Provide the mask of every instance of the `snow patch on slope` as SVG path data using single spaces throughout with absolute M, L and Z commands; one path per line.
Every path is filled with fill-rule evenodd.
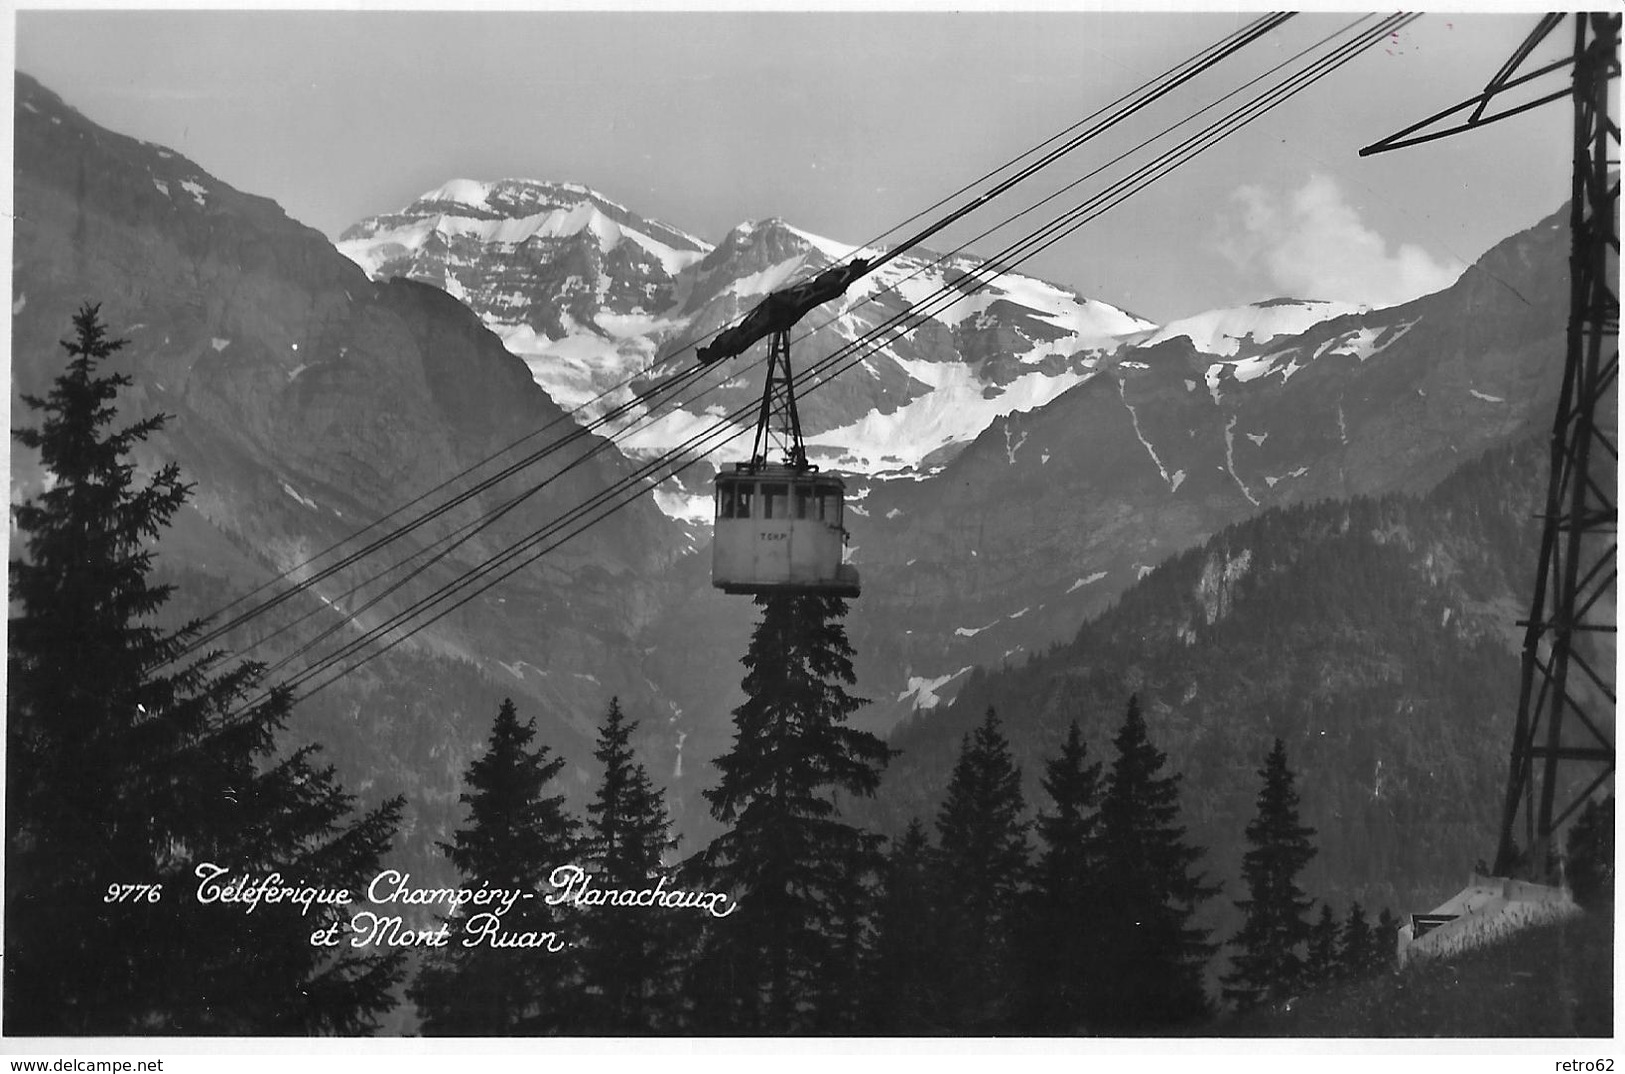
M 968 363 L 896 359 L 910 376 L 934 389 L 888 414 L 871 411 L 853 423 L 805 438 L 809 449 L 824 448 L 823 456 L 846 468 L 868 471 L 903 466 L 918 467 L 926 455 L 948 444 L 970 442 L 996 420 L 1016 411 L 1037 409 L 1094 374 L 1067 372 L 1051 376 L 1035 372 L 1018 377 L 989 399 L 985 384 Z
M 313 510 L 318 509 L 316 502 L 309 498 L 302 495 L 287 482 L 280 482 L 281 487 L 286 494 L 302 505 Z
M 1260 344 L 1276 337 L 1298 335 L 1320 322 L 1346 314 L 1368 312 L 1370 307 L 1361 304 L 1333 301 L 1284 299 L 1234 308 L 1214 310 L 1171 322 L 1151 335 L 1140 345 L 1148 346 L 1182 336 L 1191 340 L 1199 352 L 1227 357 L 1237 354 L 1244 342 Z
M 1065 591 L 1069 594 L 1084 586 L 1094 583 L 1106 577 L 1107 572 L 1103 571 L 1099 571 L 1078 579 Z
M 1171 491 L 1177 491 L 1178 484 L 1170 475 L 1157 454 L 1154 448 L 1142 433 L 1134 407 L 1126 401 L 1126 385 L 1120 378 L 1117 382 L 1120 396 L 1131 418 L 1131 423 L 1135 434 L 1157 468 L 1163 480 L 1169 484 Z M 1184 475 L 1181 473 L 1181 482 Z
M 910 676 L 907 681 L 907 688 L 898 695 L 897 702 L 902 702 L 913 696 L 917 708 L 934 708 L 942 701 L 935 692 L 954 679 L 973 670 L 968 666 L 955 672 L 933 678 Z
M 1005 445 L 1008 463 L 1013 466 L 1016 462 L 1016 453 L 1025 443 L 1028 438 L 1029 433 L 1024 430 L 1019 439 L 1012 443 L 1010 433 L 1010 424 L 1008 420 L 1004 425 L 1004 431 Z
M 1333 354 L 1351 356 L 1362 362 L 1385 349 L 1402 337 L 1418 322 L 1414 320 L 1394 326 L 1365 327 L 1339 335 L 1321 345 L 1312 357 L 1317 358 L 1324 354 Z
M 1234 465 L 1234 441 L 1233 430 L 1238 418 L 1231 414 L 1225 428 L 1226 464 L 1227 471 L 1249 501 L 1254 506 L 1260 506 L 1259 502 L 1253 495 L 1237 474 Z

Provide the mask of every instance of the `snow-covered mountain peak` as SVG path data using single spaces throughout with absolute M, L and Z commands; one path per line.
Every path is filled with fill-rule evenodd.
M 440 286 L 464 301 L 529 365 L 536 380 L 565 406 L 583 406 L 586 419 L 633 400 L 663 377 L 693 361 L 693 347 L 742 317 L 766 296 L 858 256 L 874 260 L 881 254 L 770 217 L 742 222 L 712 247 L 571 184 L 463 180 L 444 183 L 399 213 L 373 218 L 348 231 L 339 248 L 375 276 L 403 274 Z M 917 247 L 886 262 L 801 319 L 793 343 L 797 370 L 807 379 L 798 393 L 809 449 L 819 462 L 870 473 L 937 468 L 998 417 L 1042 406 L 1093 374 L 1104 355 L 1155 330 L 1157 325 L 1064 287 L 1017 273 L 996 273 L 970 253 L 944 256 Z M 638 406 L 622 447 L 635 455 L 680 444 L 713 418 L 759 399 L 762 343 L 708 375 L 706 391 L 654 422 Z
M 633 216 L 629 208 L 586 185 L 574 182 L 509 177 L 497 180 L 460 178 L 449 180 L 415 199 L 402 213 L 422 215 L 430 211 L 453 211 L 457 208 L 512 217 L 529 215 L 590 202 L 617 216 Z M 697 245 L 708 246 L 703 241 L 689 236 Z
M 778 260 L 789 254 L 804 253 L 815 245 L 812 236 L 790 226 L 780 218 L 768 218 L 763 220 L 745 221 L 733 227 L 712 252 L 711 260 L 734 259 L 742 257 L 765 257 Z
M 557 240 L 588 233 L 596 237 L 601 252 L 607 253 L 629 238 L 675 273 L 710 251 L 710 244 L 668 224 L 642 218 L 623 205 L 582 184 L 511 178 L 492 181 L 458 178 L 425 192 L 400 212 L 370 217 L 344 231 L 337 247 L 374 276 L 381 275 L 387 263 L 420 250 L 431 234 L 471 239 L 481 247 L 513 247 L 534 239 Z

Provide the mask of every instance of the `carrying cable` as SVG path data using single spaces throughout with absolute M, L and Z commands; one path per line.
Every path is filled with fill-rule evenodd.
M 889 236 L 923 218 L 957 198 L 1065 137 L 1109 110 L 1154 87 L 1159 81 L 1177 76 L 1187 66 L 1205 62 L 1209 54 L 1228 47 L 1231 42 L 1251 33 L 1273 15 L 1260 15 L 1251 22 L 1123 95 L 1105 105 L 1012 159 L 994 168 L 859 246 L 858 249 L 877 248 Z
M 1328 74 L 1387 35 L 1421 16 L 1400 14 L 1389 17 L 1350 42 L 1345 43 L 1312 66 L 1286 80 L 1179 145 L 1174 147 L 1046 225 L 1044 233 L 1063 226 L 1108 196 L 1115 196 L 1124 186 L 1148 175 L 1147 184 L 1204 149 L 1203 139 L 1221 140 L 1231 131 L 1212 136 L 1238 117 L 1285 90 L 1288 97 Z M 1373 17 L 1365 14 L 1220 97 L 1203 108 L 1128 149 L 1033 204 L 967 240 L 965 246 L 987 238 L 1014 221 L 1070 191 L 1267 78 L 1275 74 Z M 966 272 L 966 278 L 985 271 L 1004 257 L 1044 238 L 1036 231 L 1021 242 L 983 260 L 982 266 Z M 1022 258 L 1041 252 L 1077 228 L 1067 227 L 1065 233 L 1043 241 L 1043 245 Z M 1136 191 L 1136 186 L 1104 208 L 1110 207 Z M 1280 100 L 1264 105 L 1263 112 L 1273 108 Z M 1309 82 L 1295 86 L 1293 81 L 1307 78 Z M 933 314 L 947 308 L 951 303 L 933 309 Z M 1097 211 L 1079 224 L 1099 216 Z M 921 304 L 931 301 L 936 296 L 928 296 Z
M 584 426 L 578 425 L 558 439 L 512 463 L 442 503 L 388 531 L 317 572 L 193 639 L 164 663 L 179 660 L 393 542 L 431 522 L 497 484 L 603 426 L 656 393 L 680 386 L 692 379 L 693 369 L 685 369 L 667 379 L 643 396 L 619 404 Z M 205 618 L 209 621 L 272 587 L 325 556 L 385 524 L 523 444 L 571 418 L 574 414 L 635 381 L 641 372 L 623 379 L 574 409 L 562 414 L 347 536 L 289 568 Z
M 308 642 L 277 660 L 267 670 L 272 674 L 293 662 L 420 576 L 554 482 L 590 460 L 611 444 L 612 440 L 602 440 L 549 476 L 510 498 L 493 511 L 465 522 L 462 526 L 379 573 L 354 585 L 338 599 L 345 600 L 420 556 L 432 551 L 433 555 L 352 611 L 341 612 L 341 618 Z M 327 608 L 318 604 L 296 620 L 256 643 L 268 641 Z M 693 404 L 715 388 L 707 388 L 676 405 L 681 407 Z
M 914 324 L 900 330 L 886 345 L 961 298 L 958 289 L 966 281 L 978 281 L 977 290 L 993 277 L 1038 254 L 1244 126 L 1337 69 L 1420 15 L 1400 14 L 1391 17 L 1281 82 L 1141 167 L 954 280 L 953 288 L 944 288 L 915 304 L 905 315 L 916 319 Z M 873 348 L 830 375 L 837 376 L 877 348 Z
M 1265 16 L 1238 33 L 1235 39 L 1139 101 L 1121 108 L 1109 118 L 1101 121 L 1094 127 L 1075 136 L 966 204 L 887 251 L 870 266 L 871 271 L 931 237 L 1018 183 L 1090 140 L 1096 135 L 1139 111 L 1292 18 L 1295 13 L 1283 12 Z

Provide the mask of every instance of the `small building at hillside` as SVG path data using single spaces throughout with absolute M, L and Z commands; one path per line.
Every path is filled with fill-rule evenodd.
M 1501 877 L 1490 877 L 1474 874 L 1465 888 L 1428 914 L 1414 914 L 1398 931 L 1397 946 L 1398 962 L 1402 966 L 1412 959 L 1444 957 L 1487 944 L 1526 927 L 1576 916 L 1580 911 L 1567 889 Z

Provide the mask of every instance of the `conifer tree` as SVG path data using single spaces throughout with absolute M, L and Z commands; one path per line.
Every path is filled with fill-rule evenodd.
M 944 952 L 938 943 L 933 924 L 936 918 L 931 870 L 933 853 L 921 819 L 914 817 L 900 839 L 895 840 L 887 857 L 877 909 L 877 933 L 872 994 L 869 1004 L 873 1017 L 870 1027 L 877 1033 L 892 1035 L 931 1035 L 944 1031 L 938 1013 L 942 1005 L 939 963 Z
M 849 969 L 830 967 L 831 948 L 855 915 L 839 903 L 868 890 L 866 879 L 881 866 L 880 838 L 839 820 L 838 794 L 872 795 L 890 754 L 878 737 L 846 726 L 846 720 L 865 702 L 845 690 L 855 679 L 844 624 L 845 602 L 835 597 L 792 593 L 756 597 L 762 612 L 745 658 L 744 703 L 734 710 L 735 739 L 731 751 L 716 762 L 722 773 L 718 785 L 704 792 L 715 818 L 731 827 L 704 850 L 695 864 L 695 875 L 710 887 L 733 893 L 739 911 L 708 925 L 704 947 L 691 975 L 704 999 L 695 1007 L 695 1026 L 702 1031 L 774 1034 L 830 1030 L 820 976 L 846 977 Z
M 1366 914 L 1359 901 L 1353 901 L 1340 933 L 1339 954 L 1339 975 L 1346 978 L 1359 978 L 1369 975 L 1374 961 L 1374 936 Z
M 403 971 L 401 956 L 313 945 L 311 932 L 343 923 L 343 910 L 328 903 L 304 915 L 291 902 L 257 907 L 252 915 L 198 897 L 200 878 L 222 887 L 279 873 L 285 882 L 327 889 L 359 889 L 374 872 L 399 823 L 399 798 L 352 820 L 354 801 L 315 760 L 315 746 L 278 757 L 274 738 L 291 711 L 287 691 L 262 688 L 263 666 L 247 662 L 223 671 L 224 653 L 187 654 L 203 623 L 167 630 L 153 622 L 173 590 L 150 582 L 155 542 L 190 492 L 172 463 L 138 484 L 131 452 L 168 420 L 160 414 L 112 431 L 118 392 L 132 379 L 101 370 L 125 344 L 109 337 L 94 305 L 75 315 L 67 368 L 45 398 L 24 397 L 43 422 L 14 435 L 38 454 L 54 483 L 14 512 L 27 554 L 10 562 L 12 606 L 8 662 L 5 1032 L 44 1035 L 361 1033 L 373 1029 Z M 221 871 L 203 879 L 196 870 L 212 865 Z
M 1124 1032 L 1177 1024 L 1202 1016 L 1208 1008 L 1202 982 L 1205 964 L 1213 951 L 1206 932 L 1191 923 L 1200 903 L 1216 891 L 1190 872 L 1203 851 L 1186 843 L 1178 818 L 1178 775 L 1160 775 L 1167 757 L 1150 743 L 1136 697 L 1131 698 L 1125 720 L 1114 741 L 1118 754 L 1107 777 L 1100 813 L 1102 875 L 1107 880 L 1099 898 L 1096 922 L 1101 940 L 1100 989 L 1095 1006 L 1095 1031 Z
M 1058 756 L 1047 761 L 1043 787 L 1053 802 L 1054 813 L 1039 813 L 1036 826 L 1043 846 L 1034 869 L 1030 911 L 1023 931 L 1022 956 L 1025 991 L 1022 1023 L 1033 1032 L 1062 1034 L 1074 1031 L 1088 1014 L 1091 994 L 1099 982 L 1095 964 L 1097 935 L 1091 925 L 1094 900 L 1101 880 L 1097 811 L 1102 763 L 1087 764 L 1087 750 L 1075 720 Z
M 1339 973 L 1339 929 L 1333 910 L 1329 904 L 1323 903 L 1319 917 L 1310 929 L 1305 964 L 1305 981 L 1311 987 L 1320 987 L 1336 979 Z
M 945 969 L 946 1018 L 957 1031 L 977 1034 L 1006 1025 L 1016 979 L 1015 951 L 1019 899 L 1025 885 L 1028 860 L 1020 770 L 1014 763 L 994 709 L 989 708 L 981 725 L 965 737 L 938 818 L 937 885 L 938 921 L 947 954 Z
M 469 766 L 459 801 L 468 807 L 468 824 L 454 833 L 453 843 L 440 845 L 469 886 L 536 892 L 536 898 L 518 898 L 509 910 L 492 920 L 493 908 L 468 907 L 447 923 L 451 941 L 430 950 L 408 993 L 420 1012 L 423 1032 L 434 1035 L 483 1036 L 535 1035 L 570 1030 L 579 1015 L 570 1001 L 578 994 L 568 917 L 548 902 L 553 870 L 576 860 L 578 821 L 566 811 L 564 795 L 548 795 L 545 790 L 566 764 L 543 744 L 531 747 L 536 735 L 534 718 L 520 724 L 513 701 L 505 699 L 499 707 L 486 752 Z M 533 945 L 520 948 L 496 947 L 486 938 L 493 926 L 505 935 L 533 937 Z
M 1291 995 L 1300 985 L 1305 966 L 1298 949 L 1309 939 L 1310 927 L 1305 917 L 1314 903 L 1298 887 L 1297 876 L 1317 852 L 1310 840 L 1315 830 L 1299 824 L 1298 799 L 1282 740 L 1277 738 L 1259 774 L 1264 784 L 1259 794 L 1257 813 L 1244 832 L 1250 848 L 1243 857 L 1242 876 L 1248 888 L 1248 898 L 1235 901 L 1245 920 L 1231 943 L 1236 949 L 1230 973 L 1224 976 L 1223 996 L 1243 1009 Z
M 586 1016 L 578 1031 L 591 1035 L 622 1036 L 653 1032 L 669 1028 L 674 1003 L 676 942 L 672 913 L 657 906 L 603 904 L 579 916 L 579 928 Z M 676 846 L 663 796 L 653 785 L 643 764 L 636 762 L 630 739 L 638 724 L 627 720 L 614 697 L 600 727 L 595 757 L 604 769 L 594 800 L 589 804 L 582 865 L 596 887 L 613 891 L 659 889 L 662 878 L 672 882 L 675 873 L 663 861 L 664 854 Z

